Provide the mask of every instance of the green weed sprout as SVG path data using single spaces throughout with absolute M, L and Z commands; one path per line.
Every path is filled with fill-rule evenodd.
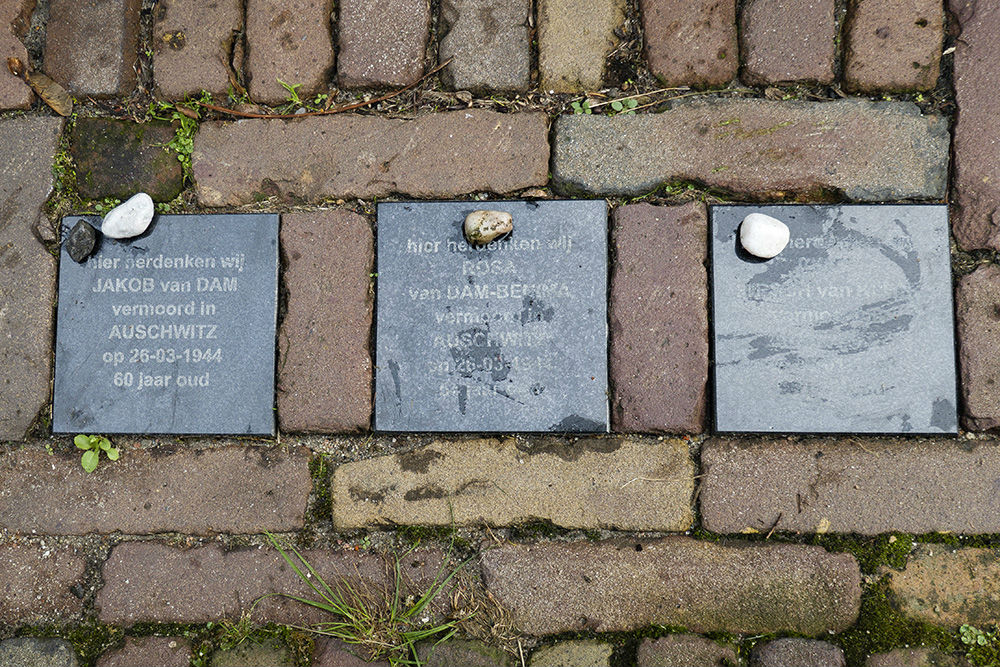
M 79 449 L 84 450 L 81 460 L 81 464 L 84 470 L 88 473 L 92 473 L 98 466 L 100 454 L 102 450 L 106 453 L 107 458 L 112 461 L 117 461 L 119 457 L 119 450 L 111 445 L 109 439 L 103 436 L 87 435 L 79 434 L 74 439 L 75 446 Z

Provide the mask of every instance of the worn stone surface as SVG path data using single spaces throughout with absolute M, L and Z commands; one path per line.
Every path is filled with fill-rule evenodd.
M 971 667 L 971 663 L 963 658 L 945 654 L 934 648 L 921 647 L 923 648 L 901 648 L 886 652 L 870 655 L 865 662 L 866 667 Z
M 38 544 L 0 544 L 0 561 L 6 565 L 0 572 L 0 622 L 12 625 L 43 622 L 66 618 L 81 613 L 83 606 L 82 600 L 72 594 L 71 587 L 81 583 L 85 567 L 85 559 L 72 548 Z
M 568 442 L 549 437 L 527 442 L 506 438 L 431 442 L 428 446 L 410 453 L 379 457 L 342 465 L 334 470 L 332 480 L 333 522 L 341 530 L 371 525 L 510 525 L 532 520 L 545 520 L 566 528 L 674 531 L 688 529 L 693 519 L 690 507 L 694 473 L 685 442 L 678 440 L 657 441 L 632 438 L 583 438 Z
M 993 121 L 1000 116 L 1000 96 L 993 93 L 1000 87 L 1000 5 L 970 0 L 950 0 L 948 5 L 961 32 L 955 42 L 953 78 L 957 105 L 953 147 L 954 169 L 952 195 L 952 224 L 956 240 L 961 247 L 967 250 L 982 248 L 1000 249 L 1000 126 Z
M 316 637 L 311 667 L 389 667 L 388 661 L 368 662 L 359 658 L 357 649 L 341 641 L 330 638 Z
M 905 615 L 931 624 L 955 628 L 966 623 L 979 627 L 993 623 L 1000 615 L 1000 559 L 993 550 L 973 548 L 956 549 L 942 544 L 916 544 L 903 572 L 882 568 L 882 572 L 890 575 L 890 587 L 893 603 Z
M 125 200 L 140 191 L 148 193 L 155 201 L 171 201 L 179 194 L 183 186 L 182 168 L 176 154 L 165 146 L 175 137 L 174 128 L 165 123 L 135 123 L 105 118 L 79 118 L 71 131 L 71 155 L 74 161 L 77 187 L 82 196 L 94 199 L 109 197 Z
M 262 595 L 281 592 L 305 597 L 311 591 L 286 564 L 281 555 L 269 545 L 228 551 L 216 544 L 184 550 L 156 542 L 124 542 L 115 547 L 102 569 L 103 583 L 95 603 L 101 622 L 129 625 L 142 621 L 193 623 L 237 617 Z M 372 553 L 349 550 L 306 550 L 302 555 L 331 587 L 343 580 L 374 595 L 382 595 L 391 580 L 393 559 Z M 253 615 L 254 621 L 299 624 L 318 622 L 326 618 L 322 612 L 282 597 L 270 597 L 256 605 Z M 410 551 L 400 562 L 407 589 L 426 591 L 440 570 L 443 554 L 439 551 Z
M 368 348 L 373 308 L 370 286 L 373 258 L 372 228 L 363 217 L 348 211 L 317 211 L 306 213 L 287 213 L 282 216 L 281 244 L 284 261 L 284 284 L 288 294 L 287 309 L 278 338 L 279 357 L 277 394 L 278 416 L 282 430 L 329 432 L 367 430 L 371 415 L 371 356 Z
M 368 198 L 397 193 L 430 198 L 484 191 L 503 193 L 546 184 L 548 172 L 547 117 L 541 113 L 500 114 L 486 111 L 473 110 L 426 115 L 413 121 L 351 115 L 311 118 L 291 123 L 278 120 L 245 121 L 234 123 L 203 123 L 195 140 L 193 167 L 200 202 L 210 207 L 248 203 L 267 195 L 281 194 L 294 200 L 315 201 L 332 196 Z
M 464 667 L 512 667 L 516 664 L 514 656 L 500 649 L 477 640 L 452 639 L 436 646 L 425 644 L 419 647 L 418 651 L 423 665 L 427 667 L 454 667 L 460 665 Z
M 823 526 L 831 532 L 875 534 L 897 531 L 910 533 L 951 532 L 968 534 L 1000 532 L 1000 519 L 994 509 L 993 482 L 1000 477 L 1000 444 L 991 441 L 967 442 L 881 438 L 823 439 L 745 439 L 712 438 L 703 445 L 701 460 L 705 475 L 699 498 L 704 528 L 717 533 L 737 533 L 749 528 L 762 532 L 775 529 L 811 533 Z
M 302 84 L 297 90 L 302 100 L 326 88 L 334 62 L 331 21 L 333 6 L 332 0 L 247 0 L 247 68 L 250 96 L 254 101 L 275 104 L 285 102 L 290 93 L 279 83 L 279 79 L 290 85 Z
M 613 212 L 612 242 L 617 260 L 613 265 L 610 298 L 610 376 L 613 389 L 611 410 L 613 430 L 621 432 L 702 432 L 704 425 L 706 386 L 708 371 L 708 350 L 706 210 L 702 203 L 665 207 L 643 204 L 624 205 Z
M 943 35 L 943 8 L 940 0 L 853 0 L 849 6 L 847 23 L 844 80 L 849 89 L 862 92 L 920 90 L 929 90 L 935 86 L 939 75 L 939 65 Z
M 227 650 L 217 650 L 212 655 L 212 667 L 292 667 L 296 664 L 287 646 L 276 641 L 245 643 Z
M 176 100 L 205 90 L 216 96 L 226 96 L 230 84 L 229 62 L 230 56 L 228 49 L 234 39 L 233 35 L 243 28 L 242 0 L 161 0 L 154 8 L 153 44 L 154 82 L 160 94 L 168 99 Z
M 440 58 L 442 62 L 452 59 L 450 63 L 441 73 L 445 84 L 457 90 L 467 90 L 479 92 L 498 91 L 524 91 L 529 85 L 531 52 L 528 23 L 530 9 L 528 0 L 443 0 L 441 7 L 441 19 L 444 32 L 440 44 Z
M 74 95 L 101 97 L 124 96 L 132 91 L 136 83 L 135 69 L 138 57 L 139 19 L 141 0 L 50 0 L 43 59 L 45 72 Z
M 4 368 L 0 381 L 0 440 L 21 439 L 43 406 L 48 402 L 51 373 L 52 309 L 55 294 L 56 262 L 34 235 L 33 230 L 52 185 L 51 169 L 62 125 L 62 119 L 42 117 L 23 117 L 0 120 L 0 200 L 6 202 L 0 230 L 0 367 Z
M 938 199 L 945 197 L 949 138 L 946 119 L 939 116 L 924 116 L 910 103 L 876 103 L 865 100 L 843 100 L 824 103 L 731 99 L 681 104 L 664 113 L 629 116 L 565 115 L 556 119 L 552 177 L 557 188 L 566 191 L 584 190 L 596 194 L 643 194 L 670 180 L 690 180 L 760 199 L 797 194 L 806 199 L 822 198 L 824 192 L 834 191 L 851 200 Z
M 828 553 L 823 548 L 785 544 L 710 543 L 682 537 L 669 537 L 655 540 L 614 539 L 598 542 L 511 544 L 483 552 L 480 557 L 484 583 L 501 604 L 511 611 L 514 624 L 523 632 L 538 635 L 574 631 L 628 631 L 654 624 L 680 626 L 697 633 L 720 631 L 748 634 L 787 631 L 809 635 L 845 629 L 854 623 L 860 606 L 860 573 L 853 555 Z
M 423 74 L 423 66 L 430 28 L 430 4 L 424 0 L 341 0 L 338 4 L 338 32 L 339 48 L 337 64 L 339 81 L 343 87 L 402 87 L 417 81 Z
M 118 462 L 103 462 L 93 474 L 82 471 L 78 451 L 57 458 L 37 449 L 14 450 L 0 457 L 0 527 L 21 534 L 62 535 L 121 532 L 129 534 L 176 532 L 187 534 L 284 532 L 301 529 L 311 486 L 308 449 L 294 448 L 284 452 L 279 448 L 237 447 L 195 450 L 164 445 L 152 450 L 126 449 Z
M 190 664 L 191 652 L 190 641 L 181 637 L 126 637 L 124 646 L 118 649 L 104 653 L 97 661 L 96 667 L 139 667 L 156 665 L 158 667 L 186 667 Z
M 529 664 L 532 667 L 608 667 L 613 650 L 613 646 L 609 643 L 596 640 L 570 640 L 558 642 L 550 646 L 544 646 L 535 650 L 532 654 Z
M 30 61 L 22 39 L 26 31 L 36 0 L 3 0 L 0 4 L 0 27 L 6 27 L 0 31 L 0 62 L 6 63 L 7 58 L 17 58 L 26 64 Z M 31 90 L 24 81 L 10 73 L 5 66 L 0 71 L 0 109 L 25 109 L 31 106 L 33 98 Z
M 956 294 L 956 314 L 959 343 L 959 360 L 962 378 L 961 385 L 964 400 L 965 426 L 973 430 L 996 429 L 1000 424 L 1000 360 L 996 353 L 1000 340 L 1000 266 L 988 263 L 960 280 Z
M 539 0 L 537 10 L 540 87 L 545 91 L 564 92 L 581 92 L 594 91 L 601 88 L 607 55 L 618 42 L 614 30 L 620 27 L 624 19 L 624 2 L 620 0 Z
M 735 78 L 739 65 L 735 0 L 640 0 L 647 56 L 650 69 L 666 86 L 721 86 Z
M 644 639 L 637 649 L 637 667 L 690 667 L 695 665 L 709 667 L 719 667 L 739 664 L 733 645 L 721 645 L 709 639 L 695 635 L 678 634 L 656 639 Z
M 5 640 L 0 643 L 0 664 L 21 667 L 76 667 L 79 663 L 71 642 L 61 639 L 45 638 L 19 637 Z
M 779 0 L 753 0 L 745 5 L 742 11 L 741 45 L 743 64 L 742 78 L 749 84 L 758 85 L 804 81 L 828 84 L 833 82 L 835 75 L 837 25 L 835 13 L 836 0 L 812 0 L 808 2 L 784 3 Z
M 796 638 L 785 638 L 757 644 L 751 654 L 750 661 L 751 667 L 786 667 L 791 664 L 800 667 L 844 667 L 846 663 L 844 654 L 841 648 L 831 643 L 815 640 Z

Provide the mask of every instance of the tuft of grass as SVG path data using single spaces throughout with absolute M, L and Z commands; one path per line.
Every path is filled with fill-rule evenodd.
M 155 101 L 150 104 L 149 116 L 158 120 L 170 121 L 177 124 L 174 138 L 165 146 L 175 152 L 182 166 L 185 181 L 190 184 L 193 180 L 191 156 L 193 151 L 193 139 L 199 128 L 199 116 L 200 103 L 211 103 L 212 98 L 210 93 L 203 91 L 199 97 L 174 104 Z

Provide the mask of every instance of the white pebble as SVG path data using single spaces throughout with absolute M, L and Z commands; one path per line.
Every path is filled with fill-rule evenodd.
M 774 217 L 759 213 L 752 213 L 744 218 L 740 227 L 740 241 L 743 248 L 749 253 L 757 257 L 767 259 L 777 256 L 787 245 L 790 238 L 790 231 L 787 225 Z
M 477 210 L 467 215 L 464 224 L 464 232 L 467 239 L 472 245 L 484 245 L 504 234 L 511 232 L 513 228 L 512 215 L 506 212 L 491 210 Z
M 146 231 L 154 215 L 154 203 L 148 194 L 140 192 L 110 211 L 103 219 L 101 229 L 102 233 L 107 237 L 119 239 L 135 237 Z

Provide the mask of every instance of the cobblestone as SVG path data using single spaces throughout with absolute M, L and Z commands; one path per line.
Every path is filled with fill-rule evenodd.
M 205 90 L 218 97 L 225 97 L 230 85 L 229 61 L 234 35 L 243 29 L 242 0 L 160 0 L 155 7 L 153 35 L 154 82 L 160 94 L 171 101 L 195 95 Z
M 686 530 L 694 520 L 690 507 L 695 474 L 685 441 L 654 441 L 631 438 L 587 438 L 564 444 L 556 438 L 544 438 L 528 443 L 508 438 L 432 442 L 428 446 L 407 454 L 378 457 L 338 466 L 332 477 L 333 523 L 342 530 L 371 525 L 509 525 L 540 519 L 568 528 L 615 528 L 627 530 Z
M 296 91 L 303 100 L 327 89 L 328 76 L 334 65 L 334 56 L 331 23 L 333 4 L 331 0 L 247 0 L 247 68 L 250 96 L 254 101 L 277 105 L 287 100 L 290 94 L 278 81 L 291 85 L 302 85 Z
M 624 20 L 624 2 L 620 0 L 538 0 L 538 37 L 540 85 L 543 90 L 560 93 L 596 91 L 602 87 L 606 56 L 618 42 L 614 32 Z
M 786 667 L 791 664 L 800 667 L 844 667 L 846 663 L 844 654 L 841 648 L 831 643 L 815 640 L 796 638 L 785 638 L 759 644 L 754 647 L 750 660 L 750 667 Z
M 435 646 L 428 644 L 421 645 L 418 650 L 422 663 L 426 667 L 514 667 L 515 663 L 513 656 L 496 647 L 488 645 L 478 640 L 469 640 L 453 639 Z
M 390 667 L 387 661 L 369 662 L 363 660 L 357 656 L 357 649 L 341 641 L 330 638 L 317 637 L 314 648 L 312 667 Z
M 961 371 L 961 386 L 964 400 L 965 426 L 973 430 L 995 429 L 1000 425 L 1000 361 L 996 353 L 1000 339 L 1000 266 L 992 264 L 980 267 L 971 274 L 964 276 L 959 283 L 956 298 L 956 313 L 959 342 L 959 359 Z
M 139 17 L 141 0 L 50 0 L 44 55 L 45 72 L 75 95 L 99 97 L 124 96 L 132 92 L 136 84 L 135 68 L 138 57 Z
M 772 529 L 812 533 L 822 528 L 830 531 L 871 535 L 894 531 L 925 533 L 929 532 L 992 533 L 1000 531 L 1000 519 L 994 510 L 993 483 L 1000 475 L 1000 448 L 996 442 L 959 443 L 951 440 L 876 439 L 872 438 L 788 440 L 784 439 L 750 440 L 711 438 L 702 448 L 703 484 L 700 495 L 702 519 L 706 529 L 721 533 L 737 533 L 747 529 L 766 532 Z
M 640 0 L 647 56 L 650 69 L 666 86 L 722 86 L 735 78 L 739 65 L 736 20 L 736 0 Z
M 454 89 L 486 92 L 493 91 L 525 91 L 530 83 L 531 55 L 528 22 L 530 12 L 529 0 L 442 0 L 441 13 L 444 32 L 440 45 L 441 62 L 452 60 L 442 73 L 444 83 Z
M 488 590 L 511 612 L 514 624 L 523 632 L 534 634 L 586 631 L 599 632 L 628 631 L 654 624 L 685 627 L 694 632 L 719 631 L 750 634 L 787 631 L 809 635 L 845 629 L 854 623 L 860 606 L 860 571 L 851 555 L 827 553 L 823 548 L 783 544 L 755 545 L 738 543 L 726 545 L 675 537 L 654 540 L 616 539 L 598 542 L 556 543 L 529 545 L 510 544 L 485 551 L 481 556 L 483 579 Z
M 743 70 L 742 79 L 748 83 L 756 85 L 797 82 L 833 83 L 835 76 L 837 25 L 835 13 L 835 0 L 814 0 L 790 4 L 775 0 L 752 0 L 743 7 L 741 36 L 742 44 Z
M 71 643 L 62 639 L 46 638 L 19 637 L 5 640 L 0 643 L 0 664 L 21 667 L 77 667 L 79 663 L 75 652 Z
M 931 648 L 917 648 L 911 649 L 901 648 L 886 652 L 870 655 L 865 663 L 867 667 L 972 667 L 972 663 L 960 657 L 945 654 L 938 650 Z
M 430 5 L 426 0 L 340 0 L 339 5 L 339 36 L 338 75 L 342 87 L 402 87 L 415 82 L 422 76 L 431 20 Z
M 848 89 L 862 92 L 920 90 L 930 90 L 937 83 L 943 33 L 943 10 L 941 0 L 854 0 L 850 6 L 846 33 L 846 48 L 844 78 Z
M 52 187 L 52 168 L 62 121 L 54 118 L 23 117 L 0 120 L 0 198 L 3 202 L 3 220 L 0 224 L 0 321 L 0 411 L 0 440 L 21 439 L 48 401 L 51 375 L 52 311 L 55 289 L 56 261 L 34 235 L 33 230 Z
M 126 637 L 124 647 L 104 653 L 97 661 L 96 667 L 148 667 L 154 665 L 158 667 L 186 667 L 190 664 L 191 652 L 190 641 L 181 637 Z
M 676 105 L 672 110 L 657 114 L 630 116 L 565 115 L 557 118 L 553 155 L 553 184 L 563 192 L 586 192 L 603 195 L 638 195 L 671 181 L 690 180 L 756 199 L 774 198 L 796 194 L 807 199 L 822 199 L 831 190 L 851 200 L 942 199 L 946 193 L 949 134 L 945 117 L 923 115 L 910 103 L 874 103 L 862 99 L 819 103 L 729 99 Z
M 27 51 L 22 41 L 28 26 L 28 20 L 35 5 L 35 0 L 3 0 L 0 4 L 0 25 L 8 28 L 0 31 L 0 55 L 4 64 L 8 58 L 15 57 L 25 63 L 29 62 Z M 0 68 L 0 109 L 25 109 L 30 107 L 33 100 L 31 89 L 20 79 L 12 74 L 4 68 Z
M 168 445 L 153 450 L 125 449 L 119 461 L 102 465 L 91 475 L 81 469 L 78 453 L 56 457 L 39 450 L 20 449 L 0 457 L 0 527 L 19 534 L 80 535 L 120 531 L 127 534 L 177 532 L 189 534 L 234 533 L 259 533 L 263 531 L 287 531 L 302 528 L 311 484 L 308 466 L 309 452 L 302 448 L 291 449 L 286 455 L 280 449 L 231 447 L 201 450 L 177 449 Z M 226 484 L 216 483 L 225 477 Z
M 85 567 L 85 559 L 71 548 L 38 544 L 0 544 L 0 562 L 4 563 L 4 568 L 0 569 L 0 622 L 11 625 L 48 622 L 58 619 L 65 620 L 82 612 L 83 600 L 72 594 L 71 587 L 82 583 Z M 0 664 L 9 664 L 1 660 Z
M 639 646 L 637 652 L 637 667 L 690 667 L 694 665 L 709 665 L 715 667 L 740 664 L 732 645 L 721 645 L 711 640 L 695 635 L 676 634 L 658 639 L 645 639 Z
M 610 295 L 610 375 L 612 386 L 612 416 L 614 430 L 621 432 L 701 432 L 704 426 L 706 386 L 708 371 L 708 291 L 705 264 L 707 260 L 707 221 L 705 205 L 698 203 L 666 207 L 636 204 L 616 208 L 613 218 L 612 242 L 617 258 L 613 271 Z
M 609 667 L 614 647 L 609 643 L 596 640 L 569 640 L 557 642 L 553 645 L 540 647 L 533 652 L 529 663 L 530 667 Z
M 210 207 L 249 203 L 271 194 L 281 194 L 294 200 L 315 201 L 328 197 L 367 198 L 397 193 L 417 197 L 440 198 L 481 191 L 503 193 L 546 184 L 548 171 L 547 117 L 540 113 L 501 114 L 479 110 L 429 114 L 411 121 L 352 115 L 308 118 L 292 124 L 278 120 L 203 123 L 194 143 L 193 168 L 200 202 Z
M 318 211 L 309 213 L 290 213 L 282 215 L 281 244 L 285 262 L 284 283 L 288 293 L 287 309 L 278 339 L 279 354 L 277 404 L 281 429 L 287 431 L 335 432 L 367 430 L 371 416 L 371 356 L 368 348 L 373 308 L 370 286 L 373 258 L 373 236 L 368 220 L 348 211 Z

